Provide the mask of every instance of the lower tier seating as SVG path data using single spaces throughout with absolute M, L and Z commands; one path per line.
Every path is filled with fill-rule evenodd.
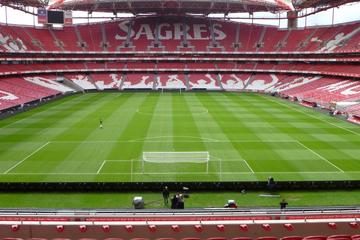
M 350 102 L 357 103 L 345 109 L 345 112 L 355 116 L 360 114 L 360 80 L 334 78 L 319 76 L 309 76 L 270 74 L 237 74 L 233 73 L 225 74 L 193 73 L 186 74 L 180 73 L 121 73 L 69 74 L 63 76 L 45 75 L 0 78 L 0 109 L 4 109 L 36 100 L 62 93 L 87 90 L 98 90 L 111 89 L 116 90 L 139 89 L 171 89 L 194 90 L 199 89 L 214 90 L 237 91 L 253 91 L 260 92 L 275 93 L 308 102 L 328 108 L 342 102 Z
M 62 93 L 70 92 L 74 92 L 74 89 L 73 89 L 55 81 L 56 77 L 54 76 L 32 76 L 28 77 L 15 77 L 0 79 L 0 110 L 8 109 L 9 108 L 20 105 L 24 105 L 26 103 L 42 99 Z

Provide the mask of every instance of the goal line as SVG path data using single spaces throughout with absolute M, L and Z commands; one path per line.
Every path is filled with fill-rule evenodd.
M 205 151 L 201 152 L 143 152 L 142 161 L 142 172 L 144 172 L 145 168 L 145 164 L 146 162 L 153 163 L 165 163 L 169 164 L 174 163 L 206 163 L 206 172 L 208 172 L 209 166 L 210 155 L 208 151 Z

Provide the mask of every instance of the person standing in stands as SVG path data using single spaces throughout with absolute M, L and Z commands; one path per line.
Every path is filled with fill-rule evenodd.
M 166 205 L 168 205 L 169 195 L 170 194 L 167 186 L 165 186 L 162 192 L 162 194 L 165 206 Z

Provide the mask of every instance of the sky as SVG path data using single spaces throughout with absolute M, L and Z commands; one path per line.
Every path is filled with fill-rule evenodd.
M 332 17 L 332 12 L 334 11 L 334 24 L 346 22 L 356 21 L 360 20 L 360 3 L 350 3 L 337 8 L 315 14 L 310 16 L 306 18 L 300 18 L 298 21 L 298 26 L 301 27 L 310 26 L 327 25 L 331 25 L 333 20 Z M 28 14 L 9 8 L 7 8 L 7 21 L 9 24 L 38 25 L 36 20 L 32 15 Z M 284 28 L 288 25 L 286 20 L 254 20 L 254 23 L 275 25 Z M 254 17 L 277 17 L 279 16 L 269 13 L 254 13 Z M 5 22 L 5 16 L 6 14 L 5 7 L 0 7 L 0 22 Z M 105 16 L 112 17 L 112 13 L 93 13 L 92 16 L 101 17 Z M 87 17 L 87 12 L 73 12 L 73 16 L 80 17 Z M 241 14 L 230 14 L 229 17 L 246 17 L 250 16 L 246 13 Z M 85 23 L 89 20 L 85 19 L 74 19 L 74 23 Z M 251 20 L 237 20 L 240 21 L 247 22 L 251 22 Z M 286 15 L 285 13 L 280 16 L 285 17 Z M 100 21 L 98 20 L 90 20 L 93 21 Z

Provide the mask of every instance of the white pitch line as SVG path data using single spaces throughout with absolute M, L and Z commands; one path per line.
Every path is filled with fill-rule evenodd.
M 312 149 L 306 146 L 302 143 L 298 141 L 297 140 L 298 144 L 299 144 L 303 147 L 307 149 L 320 158 L 325 161 L 329 164 L 336 168 L 337 169 L 341 172 L 344 173 L 344 171 L 340 168 L 321 155 L 316 152 Z
M 133 159 L 131 159 L 131 171 L 130 174 L 131 172 L 130 179 L 131 183 L 133 180 Z
M 105 160 L 103 161 L 110 162 L 130 162 L 134 159 L 114 159 L 110 160 Z M 138 161 L 143 161 L 141 160 L 135 160 Z
M 294 106 L 289 105 L 279 102 L 275 101 L 271 99 L 269 100 L 273 102 L 274 102 L 280 105 L 284 106 L 288 108 L 296 111 L 311 117 L 318 120 L 322 121 L 339 128 L 345 130 L 354 134 L 360 136 L 360 133 L 358 133 L 356 132 L 341 126 L 339 126 L 326 120 L 320 118 L 306 112 L 293 107 Z M 261 97 L 265 98 L 264 96 Z
M 105 143 L 140 143 L 144 142 L 153 143 L 162 143 L 165 141 L 157 140 L 155 141 L 151 140 L 95 140 L 93 141 L 52 141 L 52 143 L 65 144 L 82 143 L 86 144 Z M 264 140 L 213 140 L 199 141 L 195 141 L 189 140 L 191 141 L 186 141 L 180 140 L 182 141 L 176 141 L 174 142 L 187 143 L 196 143 L 200 142 L 207 143 L 254 143 L 252 142 L 258 143 L 262 143 L 260 142 L 267 143 L 296 143 L 296 141 L 288 141 L 284 140 L 282 141 L 276 140 L 278 141 Z
M 216 158 L 219 160 L 209 160 L 210 163 L 215 163 L 219 162 L 228 163 L 236 163 L 243 162 L 247 165 L 248 165 L 246 161 L 242 159 L 237 159 L 231 160 L 233 159 L 227 160 L 222 159 L 220 158 Z M 144 160 L 139 160 L 133 159 L 131 160 L 106 160 L 104 161 L 111 162 L 127 163 L 136 162 L 141 162 Z M 312 160 L 288 160 L 291 161 L 314 161 Z M 194 162 L 191 164 L 202 164 L 205 162 Z M 182 162 L 171 162 L 170 164 L 180 163 Z M 250 165 L 248 166 L 249 170 L 251 169 Z M 258 160 L 261 161 L 263 160 Z M 251 171 L 254 172 L 256 171 Z M 265 159 L 264 161 L 266 161 Z
M 50 141 L 46 143 L 41 146 L 34 151 L 23 159 L 11 167 L 2 174 L 7 174 L 12 170 L 21 164 L 26 160 L 38 152 L 52 142 L 50 142 Z
M 20 122 L 27 119 L 28 118 L 23 118 L 21 119 L 20 119 L 5 125 L 0 128 L 7 128 Z
M 247 166 L 251 171 L 252 173 L 256 173 L 254 171 L 249 164 L 246 159 L 243 158 L 243 160 Z
M 220 166 L 219 170 L 220 174 L 220 181 L 222 181 L 222 158 L 220 158 Z M 208 171 L 207 173 L 209 173 Z
M 240 175 L 238 174 L 244 175 L 265 174 L 343 174 L 343 172 L 335 171 L 322 172 L 316 171 L 312 172 L 307 171 L 303 172 L 257 172 L 253 173 L 249 172 L 222 172 L 223 175 Z M 78 173 L 9 173 L 6 175 L 129 175 L 132 173 L 126 172 L 128 173 L 98 173 L 100 174 L 94 173 L 82 173 L 76 172 Z M 140 173 L 133 172 L 132 174 L 135 175 L 181 175 L 200 174 L 204 175 L 209 174 L 219 174 L 219 172 L 208 172 L 210 173 L 202 172 L 158 172 Z M 360 171 L 349 171 L 345 173 L 360 173 Z M 2 173 L 0 175 L 4 175 L 6 174 Z
M 214 156 L 210 156 L 220 162 L 220 177 L 221 175 L 221 170 L 222 162 L 244 162 L 248 168 L 251 172 L 252 173 L 254 173 L 253 169 L 251 167 L 248 162 L 247 162 L 245 158 L 242 157 L 241 159 L 225 159 L 225 160 L 219 157 Z M 214 162 L 214 160 L 210 160 L 210 162 Z
M 106 161 L 107 160 L 103 161 L 96 174 L 99 174 L 101 171 L 106 162 Z

